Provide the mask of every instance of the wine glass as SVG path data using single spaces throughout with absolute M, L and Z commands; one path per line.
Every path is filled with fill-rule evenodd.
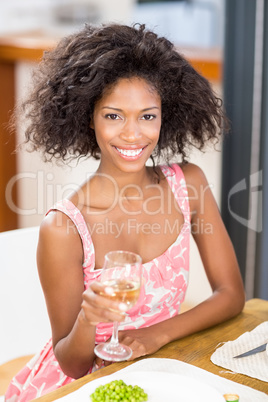
M 124 251 L 111 251 L 106 254 L 104 260 L 104 266 L 103 266 L 100 280 L 104 286 L 107 286 L 113 289 L 113 293 L 111 295 L 101 291 L 98 293 L 107 298 L 125 303 L 130 309 L 135 305 L 139 297 L 142 274 L 142 260 L 140 256 L 132 252 Z M 113 333 L 110 341 L 106 343 L 101 343 L 96 346 L 94 350 L 96 355 L 101 358 L 108 361 L 119 361 L 126 360 L 131 357 L 132 351 L 130 347 L 119 343 L 118 338 L 118 322 L 114 322 L 113 329 Z

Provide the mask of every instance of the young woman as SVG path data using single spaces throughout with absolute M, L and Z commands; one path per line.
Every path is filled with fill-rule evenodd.
M 92 156 L 101 160 L 96 173 L 70 198 L 58 202 L 47 214 L 41 226 L 37 255 L 39 274 L 45 296 L 52 329 L 52 338 L 40 353 L 12 381 L 6 395 L 6 401 L 27 401 L 72 381 L 105 364 L 93 354 L 95 344 L 110 339 L 113 321 L 120 321 L 119 340 L 133 349 L 132 359 L 153 353 L 167 343 L 226 320 L 240 312 L 244 304 L 244 292 L 236 257 L 216 204 L 201 168 L 187 162 L 187 154 L 192 144 L 201 150 L 208 141 L 216 139 L 224 120 L 220 101 L 214 94 L 208 82 L 194 70 L 167 39 L 158 37 L 143 26 L 131 27 L 113 24 L 100 27 L 87 26 L 80 32 L 63 39 L 54 51 L 46 54 L 36 77 L 34 89 L 25 106 L 29 124 L 26 133 L 27 141 L 33 143 L 33 148 L 43 150 L 48 158 L 66 159 Z M 135 252 L 143 258 L 144 283 L 138 303 L 126 314 L 127 306 L 98 295 L 100 275 L 105 253 L 117 249 Z M 189 259 L 189 240 L 192 225 L 195 229 L 193 235 L 198 247 L 213 293 L 211 297 L 189 311 L 178 314 L 188 285 Z M 166 162 L 162 165 L 155 165 L 158 157 Z M 145 165 L 150 157 L 153 162 L 152 166 Z M 175 156 L 178 163 L 169 163 Z

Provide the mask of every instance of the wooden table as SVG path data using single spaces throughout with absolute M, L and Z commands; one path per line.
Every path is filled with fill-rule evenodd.
M 210 357 L 219 343 L 235 339 L 245 332 L 253 329 L 261 323 L 268 320 L 268 301 L 257 299 L 253 299 L 246 302 L 243 312 L 236 317 L 226 322 L 209 329 L 200 332 L 171 343 L 165 346 L 155 353 L 143 358 L 170 358 L 179 360 L 201 368 L 215 374 L 250 387 L 268 394 L 268 383 L 239 374 L 232 374 L 231 378 L 225 374 L 221 367 L 216 366 L 210 361 Z M 111 374 L 131 364 L 136 361 L 126 362 L 115 363 L 89 375 L 83 377 L 61 388 L 35 400 L 39 402 L 44 402 L 53 401 L 72 392 L 87 383 L 103 376 Z M 136 360 L 141 360 L 142 358 Z

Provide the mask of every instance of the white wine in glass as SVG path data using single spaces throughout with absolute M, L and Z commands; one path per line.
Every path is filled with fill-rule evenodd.
M 99 294 L 112 300 L 125 303 L 129 309 L 135 305 L 139 297 L 142 278 L 142 258 L 137 254 L 126 251 L 111 251 L 105 255 L 104 264 L 102 271 L 100 280 L 104 287 L 109 287 L 113 289 L 113 293 L 109 294 L 100 291 Z M 119 361 L 126 360 L 131 357 L 132 351 L 130 347 L 119 343 L 118 338 L 118 322 L 114 322 L 113 333 L 110 341 L 106 343 L 102 343 L 97 345 L 94 350 L 96 355 L 101 358 L 108 361 Z

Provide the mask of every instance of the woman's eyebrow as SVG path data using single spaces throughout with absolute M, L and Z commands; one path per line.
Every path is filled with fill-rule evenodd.
M 152 109 L 159 109 L 159 107 L 155 106 L 151 106 L 153 107 L 146 108 L 141 111 L 145 112 L 143 111 L 148 111 Z
M 102 109 L 109 108 L 107 109 L 111 109 L 113 110 L 122 112 L 123 111 L 122 109 L 109 106 L 103 106 Z M 142 112 L 147 111 L 154 109 L 159 109 L 159 107 L 155 106 L 151 106 L 153 107 L 149 107 L 141 110 Z
M 122 111 L 122 109 L 117 108 L 109 106 L 104 106 L 100 109 L 106 109 L 106 108 L 118 111 Z

